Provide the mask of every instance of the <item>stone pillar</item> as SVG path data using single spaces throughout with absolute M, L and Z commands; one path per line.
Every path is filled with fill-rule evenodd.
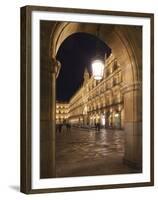
M 139 82 L 135 82 L 135 83 L 128 85 L 123 86 L 122 91 L 124 95 L 124 105 L 125 119 L 124 123 L 125 135 L 125 149 L 124 162 L 132 167 L 137 168 L 141 170 L 142 166 L 142 92 L 141 83 Z
M 42 86 L 41 93 L 42 93 L 41 100 L 42 111 L 41 116 L 48 115 L 49 112 L 49 120 L 48 117 L 43 120 L 41 120 L 40 139 L 40 177 L 43 178 L 49 178 L 56 177 L 56 168 L 55 159 L 56 155 L 55 148 L 55 144 L 56 127 L 55 129 L 56 121 L 56 78 L 59 73 L 60 68 L 60 64 L 56 59 L 52 59 L 52 65 L 46 75 L 41 76 L 41 88 Z M 49 104 L 46 108 L 45 104 Z M 50 80 L 48 82 L 47 78 L 48 79 Z

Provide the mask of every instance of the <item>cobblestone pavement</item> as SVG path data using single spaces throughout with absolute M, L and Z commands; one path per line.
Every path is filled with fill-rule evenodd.
M 119 130 L 101 130 L 99 133 L 94 130 L 87 130 L 76 128 L 72 128 L 69 132 L 65 129 L 60 133 L 56 133 L 56 171 L 57 177 L 69 177 L 82 176 L 101 175 L 131 173 L 140 172 L 123 164 L 124 146 L 124 132 Z

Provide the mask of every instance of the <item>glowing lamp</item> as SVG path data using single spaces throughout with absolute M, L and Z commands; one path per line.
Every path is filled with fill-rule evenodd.
M 101 80 L 103 77 L 104 69 L 104 65 L 103 61 L 102 61 L 98 59 L 98 60 L 93 61 L 92 64 L 92 73 L 95 80 Z

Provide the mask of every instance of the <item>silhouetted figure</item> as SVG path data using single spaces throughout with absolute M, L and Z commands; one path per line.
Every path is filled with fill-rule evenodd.
M 97 131 L 100 131 L 101 126 L 99 122 L 98 121 L 95 125 Z
M 56 124 L 56 132 L 58 132 L 58 124 Z
M 97 130 L 97 123 L 95 123 L 95 130 Z
M 71 128 L 71 125 L 68 123 L 66 124 L 67 132 L 69 132 Z
M 99 122 L 98 123 L 98 131 L 100 131 L 101 126 Z
M 62 124 L 57 125 L 59 126 L 58 129 L 60 134 L 62 131 Z

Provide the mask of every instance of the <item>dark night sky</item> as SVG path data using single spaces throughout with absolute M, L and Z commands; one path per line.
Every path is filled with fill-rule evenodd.
M 97 42 L 97 48 L 99 52 L 99 54 L 103 56 L 104 57 L 106 51 L 108 57 L 110 55 L 111 51 L 107 45 L 96 37 L 92 35 L 85 33 L 75 33 L 67 38 L 61 45 L 59 49 L 57 54 L 57 58 L 61 63 L 61 69 L 59 75 L 57 79 L 57 85 L 56 89 L 57 95 L 57 100 L 60 101 L 68 101 L 71 97 L 83 83 L 83 76 L 85 68 L 86 66 L 88 70 L 91 74 L 91 64 L 92 60 L 96 54 L 96 40 Z

